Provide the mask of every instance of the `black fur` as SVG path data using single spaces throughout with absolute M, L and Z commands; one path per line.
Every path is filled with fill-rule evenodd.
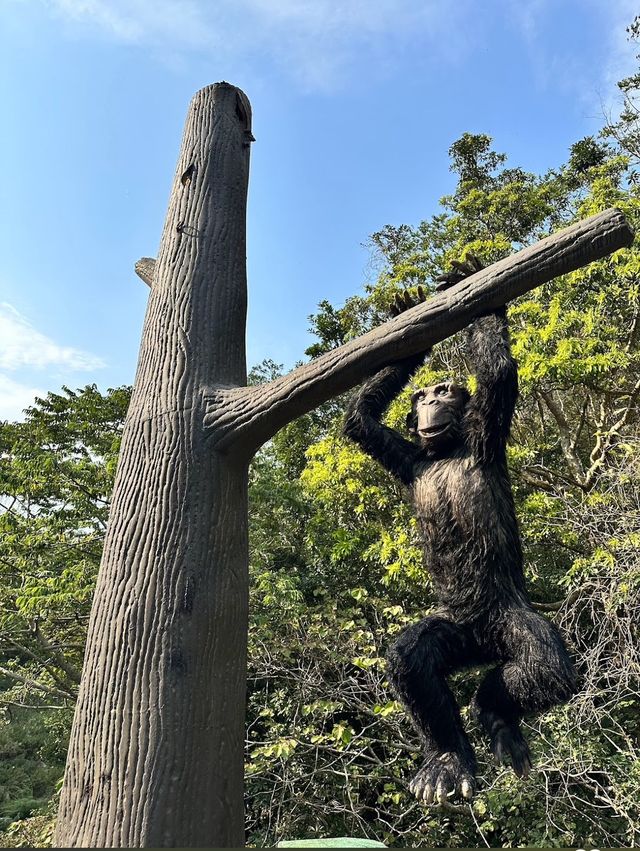
M 410 488 L 422 535 L 425 558 L 440 605 L 438 611 L 403 632 L 388 653 L 388 677 L 425 742 L 425 762 L 410 786 L 418 798 L 428 803 L 459 795 L 471 798 L 475 784 L 475 758 L 445 677 L 464 667 L 498 663 L 482 680 L 473 701 L 474 714 L 487 734 L 498 762 L 510 761 L 517 775 L 526 776 L 531 766 L 529 750 L 520 730 L 520 719 L 528 712 L 543 710 L 567 700 L 576 690 L 575 671 L 555 626 L 533 611 L 525 589 L 521 546 L 506 458 L 506 445 L 517 396 L 517 366 L 510 352 L 505 309 L 475 320 L 467 333 L 469 354 L 478 384 L 474 394 L 449 392 L 443 416 L 451 425 L 435 438 L 425 432 L 419 443 L 411 442 L 380 422 L 385 410 L 422 362 L 424 355 L 390 365 L 369 379 L 350 403 L 343 432 Z M 416 428 L 418 398 L 414 400 L 408 424 Z

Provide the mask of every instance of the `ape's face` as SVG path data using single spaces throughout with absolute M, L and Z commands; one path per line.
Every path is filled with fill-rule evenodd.
M 407 418 L 407 425 L 410 433 L 416 436 L 424 447 L 434 447 L 457 436 L 463 413 L 470 396 L 467 390 L 451 382 L 444 382 L 433 386 L 416 391 L 412 397 L 412 409 Z

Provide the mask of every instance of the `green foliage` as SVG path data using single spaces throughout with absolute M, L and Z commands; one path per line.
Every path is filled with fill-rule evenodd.
M 83 655 L 87 619 L 101 552 L 124 415 L 129 401 L 129 389 L 123 388 L 102 394 L 93 385 L 76 392 L 64 388 L 60 394 L 51 393 L 28 410 L 24 423 L 0 423 L 0 828 L 40 811 L 52 796 L 62 776 L 67 741 Z M 27 820 L 26 835 L 3 834 L 3 845 L 32 841 L 35 835 L 48 835 L 51 815 Z
M 41 712 L 36 714 L 14 707 L 0 722 L 0 830 L 7 828 L 12 821 L 25 818 L 42 809 L 55 792 L 64 767 L 65 751 L 65 738 L 61 734 L 59 713 Z M 65 727 L 69 719 L 64 719 Z
M 54 703 L 59 706 L 74 698 L 82 658 L 84 629 L 99 562 L 123 420 L 130 394 L 126 388 L 101 394 L 92 385 L 77 393 L 65 388 L 61 394 L 51 393 L 28 411 L 24 423 L 0 423 L 0 653 L 9 661 L 1 672 L 8 678 L 14 677 L 14 687 L 5 693 L 7 703 Z M 35 690 L 24 680 L 39 683 Z
M 538 769 L 526 784 L 494 767 L 476 730 L 471 731 L 479 755 L 482 789 L 472 807 L 421 813 L 404 786 L 415 769 L 419 748 L 385 683 L 384 650 L 395 633 L 433 605 L 430 583 L 421 560 L 413 517 L 400 489 L 375 463 L 341 438 L 335 409 L 318 426 L 311 442 L 293 434 L 293 456 L 306 455 L 295 484 L 286 475 L 285 500 L 294 487 L 298 508 L 277 531 L 298 555 L 285 577 L 265 579 L 266 562 L 253 560 L 255 617 L 273 627 L 266 644 L 259 629 L 254 632 L 248 752 L 250 833 L 260 845 L 279 837 L 356 833 L 399 845 L 626 845 L 639 840 L 640 817 L 631 779 L 637 776 L 638 754 L 632 731 L 640 704 L 640 670 L 636 626 L 640 612 L 640 565 L 637 555 L 638 470 L 640 447 L 636 415 L 638 394 L 638 251 L 623 251 L 549 284 L 511 305 L 512 341 L 520 365 L 521 397 L 509 452 L 531 591 L 539 608 L 555 618 L 569 638 L 585 683 L 573 702 L 528 723 Z M 637 227 L 640 208 L 627 159 L 589 137 L 573 146 L 567 166 L 539 177 L 506 165 L 506 156 L 492 152 L 489 138 L 466 135 L 452 147 L 452 167 L 461 177 L 455 192 L 443 200 L 443 213 L 417 226 L 386 227 L 372 237 L 380 274 L 365 293 L 336 310 L 324 302 L 313 328 L 321 334 L 319 353 L 385 320 L 385 307 L 398 289 L 425 283 L 468 249 L 490 262 L 571 222 L 616 203 Z M 452 375 L 464 383 L 468 371 L 458 339 L 440 345 L 414 382 L 422 386 Z M 387 423 L 402 430 L 410 389 L 388 410 Z M 463 705 L 473 692 L 474 676 L 467 674 L 456 681 Z M 282 444 L 271 447 L 271 464 L 289 469 Z

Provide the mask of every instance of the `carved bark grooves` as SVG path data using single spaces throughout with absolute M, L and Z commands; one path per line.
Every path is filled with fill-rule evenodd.
M 243 760 L 248 579 L 247 512 L 247 465 L 256 448 L 290 420 L 357 383 L 384 363 L 422 350 L 465 326 L 475 315 L 632 242 L 632 233 L 619 211 L 607 211 L 488 268 L 381 327 L 261 388 L 246 389 L 245 336 L 246 291 L 245 224 L 251 117 L 248 100 L 237 88 L 221 82 L 197 93 L 190 107 L 157 261 L 143 257 L 136 270 L 151 288 L 134 391 L 126 420 L 108 528 L 90 622 L 83 674 L 72 732 L 55 840 L 56 847 L 241 847 L 243 843 Z
M 245 95 L 226 83 L 200 90 L 190 107 L 149 301 L 133 397 L 127 416 L 109 523 L 89 629 L 83 676 L 72 732 L 55 842 L 60 847 L 243 846 L 243 761 L 247 610 L 247 463 L 213 451 L 203 432 L 203 386 L 245 384 L 245 214 L 249 159 L 250 107 Z

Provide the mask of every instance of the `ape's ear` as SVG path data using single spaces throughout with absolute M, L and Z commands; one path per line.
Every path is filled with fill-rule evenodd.
M 410 435 L 417 435 L 417 420 L 416 405 L 419 399 L 423 398 L 425 394 L 424 388 L 420 388 L 413 392 L 411 399 L 411 409 L 406 418 L 406 427 Z

